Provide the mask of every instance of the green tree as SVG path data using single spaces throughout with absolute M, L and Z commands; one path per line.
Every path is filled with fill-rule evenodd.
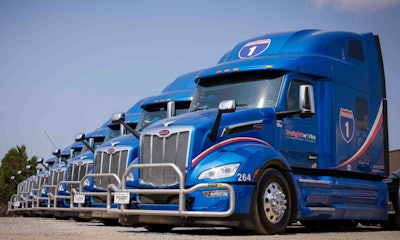
M 33 174 L 25 168 L 27 165 L 31 165 L 33 170 L 36 168 L 36 164 L 37 157 L 33 156 L 29 161 L 26 151 L 26 145 L 21 145 L 14 148 L 10 149 L 1 162 L 0 171 L 0 208 L 2 209 L 7 207 L 7 203 L 10 199 L 12 195 L 16 193 L 17 189 L 17 185 L 12 179 L 11 181 L 11 176 L 15 176 L 15 180 L 19 182 L 20 181 L 28 177 Z M 17 170 L 22 170 L 22 174 L 17 177 Z

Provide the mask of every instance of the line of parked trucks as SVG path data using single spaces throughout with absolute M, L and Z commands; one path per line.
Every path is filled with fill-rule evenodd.
M 220 226 L 251 230 L 260 234 L 274 234 L 284 232 L 288 225 L 300 223 L 308 228 L 352 228 L 360 224 L 380 224 L 384 228 L 400 229 L 400 171 L 389 174 L 389 159 L 386 86 L 379 37 L 370 33 L 361 34 L 335 31 L 302 30 L 300 31 L 268 34 L 240 42 L 224 55 L 215 66 L 180 76 L 163 90 L 159 95 L 142 99 L 124 113 L 116 113 L 99 128 L 88 134 L 77 134 L 74 143 L 62 150 L 54 149 L 52 158 L 38 161 L 43 167 L 31 176 L 19 183 L 17 193 L 10 198 L 8 211 L 20 214 L 72 218 L 80 221 L 98 219 L 107 225 L 145 226 L 149 231 L 168 231 L 177 226 Z

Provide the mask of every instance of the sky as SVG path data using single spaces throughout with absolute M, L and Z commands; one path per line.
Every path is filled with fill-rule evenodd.
M 371 32 L 380 36 L 385 70 L 389 113 L 389 150 L 400 150 L 400 93 L 400 66 L 400 0 L 287 0 L 283 1 L 265 0 L 209 0 L 195 1 L 173 0 L 164 1 L 150 0 L 0 0 L 0 160 L 12 148 L 18 145 L 26 145 L 29 159 L 34 156 L 49 158 L 54 147 L 63 148 L 73 143 L 75 134 L 94 130 L 108 120 L 113 113 L 125 111 L 140 99 L 158 94 L 169 83 L 180 75 L 212 66 L 238 42 L 268 33 L 307 29 L 340 30 L 360 33 Z

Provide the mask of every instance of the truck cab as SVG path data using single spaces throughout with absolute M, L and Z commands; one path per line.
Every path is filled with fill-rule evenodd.
M 134 183 L 135 190 L 121 189 L 115 191 L 135 193 L 139 197 L 116 210 L 110 209 L 110 213 L 119 213 L 132 223 L 156 226 L 172 227 L 180 225 L 189 226 L 228 226 L 249 229 L 262 234 L 274 234 L 283 232 L 293 222 L 301 221 L 304 225 L 331 224 L 345 224 L 365 220 L 386 221 L 391 213 L 386 183 L 382 180 L 387 176 L 388 152 L 385 83 L 379 38 L 371 33 L 332 32 L 316 30 L 305 30 L 264 35 L 241 42 L 223 57 L 218 65 L 199 72 L 196 79 L 197 85 L 189 113 L 152 124 L 141 132 L 138 164 L 127 169 L 139 171 Z

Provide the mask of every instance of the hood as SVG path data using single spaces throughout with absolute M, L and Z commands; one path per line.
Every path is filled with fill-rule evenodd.
M 123 145 L 128 146 L 134 146 L 139 144 L 139 142 L 137 138 L 131 134 L 126 134 L 128 135 L 125 135 L 117 137 L 105 142 L 96 149 L 96 150 L 104 147 L 119 146 Z
M 49 173 L 47 170 L 44 170 L 40 171 L 38 174 L 37 172 L 37 177 L 47 178 Z
M 80 161 L 87 162 L 93 162 L 94 156 L 94 154 L 90 151 L 86 151 L 76 156 L 69 161 L 69 165 L 70 164 Z
M 244 136 L 252 136 L 261 139 L 265 139 L 273 145 L 275 141 L 275 132 L 268 132 L 270 129 L 275 129 L 267 126 L 271 124 L 276 124 L 276 118 L 275 109 L 270 108 L 266 109 L 252 108 L 253 109 L 243 108 L 237 108 L 235 112 L 223 114 L 221 120 L 218 130 L 216 141 L 212 142 L 209 137 L 209 135 L 214 124 L 219 109 L 214 109 L 188 113 L 172 118 L 162 120 L 151 125 L 144 129 L 142 133 L 143 135 L 149 133 L 154 134 L 158 134 L 165 130 L 179 129 L 183 127 L 192 128 L 191 139 L 191 157 L 193 158 L 209 147 L 217 143 L 230 138 Z
M 63 162 L 58 162 L 60 163 L 56 163 L 49 168 L 49 172 L 53 171 L 62 172 L 60 171 L 65 171 L 67 168 L 67 164 Z
M 54 164 L 57 160 L 58 162 L 58 158 L 54 156 L 55 157 L 52 157 L 46 160 L 45 163 L 49 164 L 50 165 Z

